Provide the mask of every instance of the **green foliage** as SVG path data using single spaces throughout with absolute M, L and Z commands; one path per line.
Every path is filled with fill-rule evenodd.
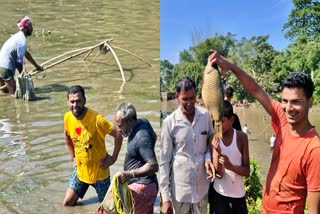
M 307 36 L 310 40 L 314 40 L 315 38 L 319 37 L 320 31 L 320 3 L 318 0 L 293 0 L 294 7 L 289 16 L 289 19 L 283 27 L 284 32 L 285 30 L 285 36 L 292 39 L 297 38 L 303 36 Z
M 250 160 L 250 172 L 251 170 L 250 176 L 245 178 L 246 199 L 247 200 L 248 212 L 249 213 L 253 214 L 260 213 L 262 204 L 261 201 L 262 195 L 261 190 L 262 192 L 262 185 L 260 181 L 259 173 L 261 169 L 255 160 Z
M 160 62 L 160 91 L 169 91 L 168 84 L 174 77 L 172 75 L 172 71 L 174 67 L 168 60 L 165 60 Z
M 320 2 L 313 0 L 293 0 L 294 7 L 287 22 L 283 28 L 286 32 L 286 37 L 294 39 L 290 45 L 285 50 L 280 52 L 276 50 L 268 42 L 269 36 L 254 36 L 248 39 L 247 38 L 235 39 L 235 35 L 228 33 L 225 35 L 216 34 L 212 37 L 196 41 L 199 43 L 180 52 L 180 62 L 174 66 L 167 60 L 161 61 L 161 90 L 168 91 L 174 91 L 177 80 L 183 76 L 188 76 L 192 78 L 196 81 L 199 97 L 201 91 L 202 73 L 205 67 L 211 49 L 215 49 L 221 54 L 237 63 L 242 68 L 252 76 L 267 93 L 277 99 L 281 91 L 281 86 L 286 77 L 290 72 L 297 71 L 302 71 L 311 75 L 315 84 L 314 100 L 314 104 L 320 103 L 320 18 Z M 225 82 L 233 86 L 234 90 L 234 99 L 239 100 L 248 99 L 251 103 L 255 99 L 248 95 L 233 73 L 229 72 L 223 77 Z
M 174 91 L 175 90 L 175 86 L 178 79 L 188 76 L 189 77 L 195 81 L 197 88 L 197 95 L 200 96 L 200 92 L 201 92 L 200 88 L 202 80 L 202 76 L 204 68 L 205 67 L 198 62 L 182 62 L 184 63 L 180 63 L 174 66 L 173 73 L 176 79 L 174 81 L 170 81 L 170 87 L 169 85 L 170 91 Z

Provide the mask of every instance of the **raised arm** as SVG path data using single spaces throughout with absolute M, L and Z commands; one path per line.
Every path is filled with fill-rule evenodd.
M 213 157 L 213 162 L 216 172 L 216 177 L 218 178 L 222 178 L 224 174 L 224 167 L 220 162 L 219 164 L 219 159 L 221 155 L 220 141 L 219 138 L 216 138 L 212 140 L 213 152 L 212 151 Z
M 271 106 L 272 97 L 265 92 L 251 76 L 239 67 L 238 68 L 237 64 L 230 60 L 220 55 L 217 51 L 211 50 L 212 54 L 208 57 L 208 62 L 206 70 L 207 68 L 208 70 L 208 66 L 212 66 L 213 64 L 217 64 L 221 69 L 221 75 L 225 74 L 230 69 L 233 73 L 239 80 L 242 85 L 246 91 L 260 102 L 270 116 L 271 114 L 271 110 L 272 104 Z

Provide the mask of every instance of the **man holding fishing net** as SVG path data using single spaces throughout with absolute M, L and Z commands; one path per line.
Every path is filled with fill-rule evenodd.
M 153 214 L 154 203 L 155 203 L 158 191 L 158 182 L 156 174 L 158 170 L 158 164 L 154 147 L 156 142 L 157 136 L 148 120 L 144 118 L 137 118 L 136 110 L 132 104 L 127 102 L 122 102 L 117 108 L 115 116 L 115 122 L 117 126 L 121 131 L 123 137 L 128 137 L 127 146 L 127 150 L 124 163 L 124 170 L 120 174 L 120 178 L 121 182 L 128 182 L 129 186 L 128 186 L 132 193 L 135 202 L 134 205 L 134 213 L 139 214 Z
M 3 45 L 0 51 L 0 88 L 6 93 L 14 94 L 16 89 L 16 83 L 14 79 L 15 70 L 18 69 L 20 74 L 23 70 L 23 61 L 24 57 L 38 70 L 42 70 L 42 67 L 36 63 L 32 56 L 27 50 L 27 44 L 26 37 L 31 36 L 33 31 L 33 28 L 31 20 L 28 16 L 24 16 L 18 20 L 17 25 L 20 30 L 15 34 L 10 37 Z
M 232 61 L 220 55 L 217 51 L 211 50 L 212 54 L 208 57 L 208 61 L 212 64 L 217 64 L 221 69 L 221 74 L 225 73 L 229 70 L 238 78 L 244 89 L 260 102 L 266 111 L 271 117 L 271 122 L 276 136 L 276 140 L 270 167 L 263 189 L 262 200 L 262 213 L 304 213 L 306 202 L 308 200 L 308 213 L 313 214 L 320 213 L 320 142 L 319 135 L 314 127 L 310 122 L 308 117 L 309 111 L 313 104 L 313 98 L 314 84 L 311 78 L 308 74 L 301 72 L 291 72 L 286 78 L 282 86 L 281 93 L 281 102 L 279 102 L 266 93 L 251 76 L 239 67 Z

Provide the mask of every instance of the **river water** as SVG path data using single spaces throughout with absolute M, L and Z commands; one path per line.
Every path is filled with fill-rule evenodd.
M 30 15 L 34 24 L 34 31 L 32 36 L 27 38 L 29 49 L 35 59 L 39 64 L 59 55 L 74 50 L 95 45 L 109 38 L 114 38 L 109 44 L 113 47 L 120 47 L 136 54 L 152 65 L 150 66 L 131 55 L 118 49 L 114 49 L 122 65 L 127 82 L 123 86 L 121 75 L 115 59 L 110 52 L 105 55 L 97 54 L 97 50 L 93 51 L 86 61 L 83 60 L 84 55 L 73 58 L 47 70 L 44 79 L 42 74 L 33 77 L 35 89 L 38 101 L 29 102 L 0 94 L 0 213 L 93 213 L 99 204 L 93 188 L 90 188 L 84 199 L 79 201 L 80 206 L 72 207 L 63 207 L 62 203 L 69 176 L 71 175 L 72 167 L 63 137 L 63 116 L 67 109 L 66 91 L 71 85 L 80 84 L 86 89 L 87 105 L 113 121 L 113 114 L 117 105 L 122 101 L 131 101 L 138 111 L 138 117 L 146 117 L 150 121 L 156 132 L 160 137 L 159 113 L 160 109 L 159 94 L 159 15 L 160 11 L 159 0 L 154 1 L 140 0 L 107 1 L 95 0 L 62 0 L 52 1 L 38 0 L 30 1 L 22 0 L 8 1 L 0 0 L 1 9 L 0 31 L 0 45 L 10 36 L 17 31 L 16 20 L 23 15 Z M 118 161 L 111 168 L 111 175 L 122 169 L 126 147 L 124 142 Z M 106 141 L 107 149 L 111 152 L 113 143 L 112 138 L 107 137 Z M 27 63 L 27 70 L 33 70 L 32 66 Z M 159 199 L 155 205 L 159 207 Z M 156 146 L 156 152 L 160 151 Z

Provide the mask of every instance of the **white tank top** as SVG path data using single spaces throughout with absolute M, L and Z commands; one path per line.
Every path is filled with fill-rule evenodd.
M 225 173 L 221 179 L 217 178 L 214 181 L 214 189 L 220 194 L 224 196 L 236 198 L 240 198 L 244 197 L 246 192 L 244 188 L 244 181 L 243 176 L 241 176 L 232 171 L 225 169 Z M 225 155 L 225 154 L 229 154 L 227 156 L 232 164 L 235 165 L 241 166 L 242 162 L 242 156 L 237 146 L 237 136 L 235 128 L 233 131 L 233 138 L 231 143 L 229 146 L 225 146 L 220 138 L 220 141 L 221 153 Z

